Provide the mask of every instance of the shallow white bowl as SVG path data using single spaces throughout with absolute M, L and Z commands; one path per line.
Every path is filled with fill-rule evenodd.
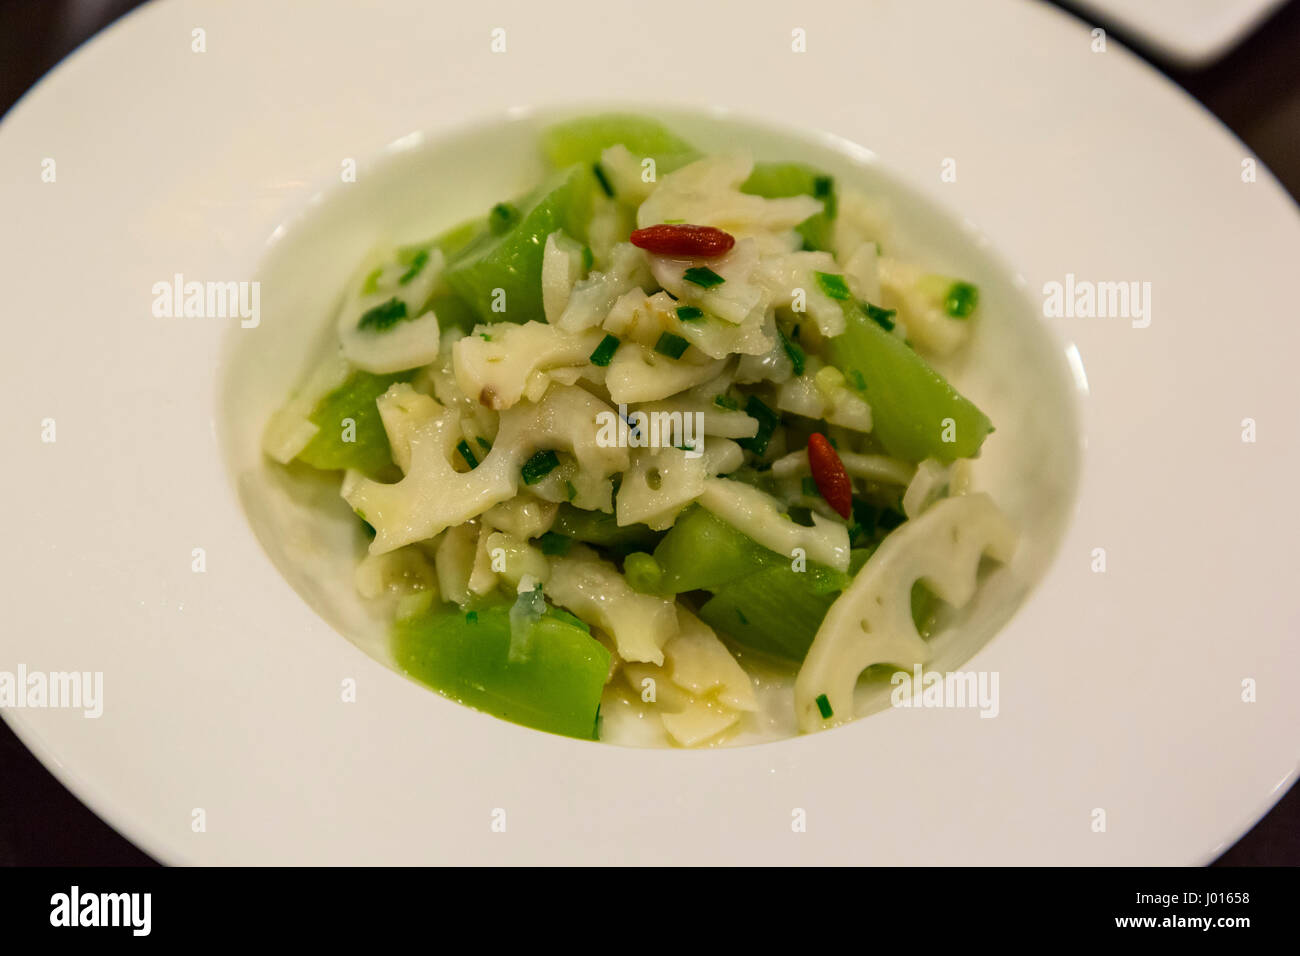
M 1287 313 L 1300 233 L 1296 210 L 1266 170 L 1243 183 L 1245 150 L 1200 110 L 1118 47 L 1096 55 L 1079 24 L 1034 3 L 880 3 L 864 7 L 669 3 L 620 25 L 597 3 L 442 10 L 423 4 L 159 3 L 127 18 L 55 71 L 0 124 L 0 252 L 12 296 L 3 489 L 14 506 L 2 548 L 10 583 L 0 669 L 103 671 L 104 716 L 41 708 L 5 711 L 16 732 L 88 804 L 145 849 L 170 862 L 1204 862 L 1271 805 L 1294 774 L 1300 664 L 1290 587 L 1298 520 L 1289 485 L 1300 461 L 1288 426 L 1298 391 L 1288 368 L 1300 336 Z M 703 753 L 633 750 L 555 738 L 481 716 L 400 678 L 338 636 L 289 586 L 260 548 L 228 477 L 222 442 L 239 389 L 225 392 L 230 321 L 154 319 L 151 287 L 177 273 L 204 280 L 249 279 L 318 198 L 333 195 L 346 158 L 367 166 L 385 144 L 417 145 L 469 123 L 589 100 L 727 109 L 797 135 L 823 131 L 867 147 L 920 197 L 970 223 L 1025 280 L 1026 296 L 1063 277 L 1151 282 L 1154 308 L 1148 329 L 1120 319 L 1042 319 L 1044 331 L 1074 370 L 1084 449 L 1077 502 L 1057 558 L 1012 621 L 966 666 L 1000 673 L 1001 715 L 988 721 L 969 711 L 890 711 L 813 738 Z M 957 182 L 939 180 L 944 158 L 957 160 Z M 1258 442 L 1242 442 L 1242 419 L 1258 422 Z M 40 441 L 42 420 L 56 420 L 57 442 Z M 1108 571 L 1092 572 L 1094 548 L 1106 548 Z M 806 30 L 807 53 L 791 52 L 793 30 Z M 505 28 L 506 53 L 490 52 L 496 27 Z M 343 681 L 357 681 L 357 702 L 341 702 Z M 1245 679 L 1257 682 L 1258 702 L 1241 702 Z M 192 572 L 193 548 L 204 548 L 207 572 Z M 807 811 L 807 832 L 791 832 L 795 809 Z M 55 159 L 58 180 L 42 182 L 43 159 Z M 205 30 L 206 53 L 192 52 L 193 30 Z

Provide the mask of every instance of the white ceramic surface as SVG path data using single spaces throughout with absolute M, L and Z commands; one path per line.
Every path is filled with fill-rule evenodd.
M 95 721 L 65 710 L 9 709 L 4 715 L 31 748 L 89 805 L 148 851 L 170 862 L 996 862 L 1179 863 L 1207 861 L 1239 835 L 1293 780 L 1300 705 L 1292 580 L 1297 521 L 1291 359 L 1300 337 L 1287 312 L 1300 232 L 1296 209 L 1267 171 L 1243 183 L 1244 147 L 1121 48 L 1092 54 L 1086 29 L 1048 7 L 1023 2 L 827 5 L 663 3 L 631 24 L 612 24 L 605 4 L 501 4 L 490 11 L 422 4 L 203 3 L 178 0 L 145 7 L 78 52 L 0 124 L 0 256 L 11 300 L 2 489 L 14 505 L 0 552 L 7 575 L 0 667 L 104 672 L 104 715 Z M 702 753 L 634 750 L 560 739 L 482 717 L 401 679 L 338 636 L 292 589 L 258 545 L 225 470 L 221 388 L 231 320 L 153 318 L 152 285 L 177 273 L 204 280 L 247 280 L 318 196 L 334 194 L 344 159 L 367 161 L 403 137 L 590 99 L 726 108 L 793 132 L 827 131 L 873 150 L 883 168 L 977 230 L 1024 277 L 1029 294 L 1064 276 L 1152 283 L 1151 326 L 1115 319 L 1041 320 L 1088 388 L 1077 395 L 1085 447 L 1077 504 L 1058 556 L 1016 617 L 966 666 L 1000 673 L 1001 715 L 986 721 L 970 711 L 890 711 L 813 738 Z M 491 53 L 492 29 L 505 28 L 507 52 Z M 1242 419 L 1258 421 L 1258 441 L 1242 442 Z M 957 160 L 957 182 L 940 181 L 943 159 Z M 791 51 L 792 30 L 806 30 L 807 53 Z M 193 548 L 205 548 L 207 572 L 192 572 Z M 1241 702 L 1246 678 L 1258 682 L 1258 702 Z M 807 832 L 791 832 L 794 809 L 807 811 Z M 57 442 L 41 442 L 43 420 L 56 420 Z M 1107 549 L 1107 572 L 1090 570 L 1097 547 Z M 357 681 L 357 702 L 339 701 L 346 679 Z M 57 181 L 41 181 L 45 158 L 56 160 Z M 492 832 L 494 810 L 506 811 L 507 832 Z M 207 52 L 192 52 L 193 30 L 203 29 Z

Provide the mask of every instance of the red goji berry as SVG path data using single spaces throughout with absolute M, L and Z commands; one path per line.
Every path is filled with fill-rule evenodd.
M 715 227 L 684 224 L 661 224 L 635 230 L 631 233 L 630 240 L 633 245 L 655 254 L 686 257 L 715 257 L 723 255 L 735 245 L 735 237 Z
M 820 493 L 833 510 L 846 519 L 850 517 L 852 510 L 852 484 L 842 461 L 829 441 L 818 432 L 809 436 L 807 450 L 812 476 Z

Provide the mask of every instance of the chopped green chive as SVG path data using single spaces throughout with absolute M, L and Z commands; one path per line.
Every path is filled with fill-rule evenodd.
M 829 218 L 834 218 L 837 214 L 837 199 L 834 189 L 834 181 L 831 176 L 819 175 L 813 181 L 813 197 L 823 201 L 823 212 Z
M 723 284 L 726 280 L 707 266 L 687 268 L 683 275 L 683 279 L 694 284 L 707 289 Z
M 577 497 L 577 490 L 571 480 L 565 480 L 565 486 L 567 499 L 571 502 Z
M 462 440 L 456 446 L 457 450 L 472 470 L 478 467 L 478 461 L 466 441 Z
M 470 624 L 477 624 L 478 620 L 478 612 L 472 610 L 466 613 L 465 618 L 466 622 Z
M 868 317 L 877 323 L 887 331 L 892 331 L 896 325 L 894 318 L 896 314 L 896 310 L 890 310 L 875 306 L 868 302 L 863 302 L 862 306 Z
M 378 332 L 385 331 L 408 317 L 408 310 L 405 302 L 395 297 L 383 303 L 372 308 L 363 314 L 357 325 L 358 329 Z
M 588 272 L 592 269 L 594 262 L 594 256 L 590 246 L 584 245 L 581 251 L 583 268 L 584 272 Z
M 565 556 L 569 551 L 572 543 L 571 539 L 557 533 L 549 531 L 542 535 L 539 542 L 543 554 L 550 555 Z
M 502 202 L 494 205 L 489 214 L 489 229 L 494 235 L 498 235 L 510 229 L 520 218 L 520 211 L 511 203 Z
M 686 221 L 683 219 L 677 218 L 675 219 L 665 219 L 661 222 L 664 224 L 682 224 Z
M 559 460 L 555 451 L 547 449 L 536 453 L 524 463 L 521 469 L 521 476 L 526 485 L 532 485 L 538 483 L 559 465 Z
M 479 333 L 479 337 L 486 341 L 493 342 L 493 337 L 489 334 L 485 332 Z
M 945 312 L 952 317 L 962 319 L 968 318 L 978 305 L 979 295 L 978 288 L 972 284 L 963 281 L 959 281 L 952 284 L 947 291 L 944 303 Z
M 408 268 L 399 279 L 399 285 L 406 285 L 419 275 L 427 264 L 430 258 L 428 250 L 420 249 L 412 257 Z
M 774 432 L 780 420 L 778 415 L 763 402 L 755 396 L 748 396 L 745 407 L 745 413 L 758 421 L 759 425 L 755 436 L 748 438 L 737 439 L 737 443 L 754 454 L 761 456 L 766 453 L 767 447 Z
M 486 452 L 490 452 L 492 448 L 492 443 L 481 436 L 476 437 L 476 441 L 481 448 Z
M 822 694 L 816 698 L 816 703 L 820 714 L 823 719 L 830 719 L 833 715 L 833 711 L 827 696 L 828 695 Z
M 819 272 L 813 272 L 821 291 L 830 298 L 843 301 L 850 299 L 850 292 L 842 275 Z
M 659 338 L 655 346 L 655 351 L 674 359 L 679 359 L 689 347 L 689 343 L 685 338 L 664 331 Z
M 802 348 L 778 329 L 778 333 L 784 349 L 792 364 L 795 376 L 802 376 L 805 369 L 806 357 Z
M 683 321 L 694 321 L 703 318 L 704 314 L 703 310 L 694 306 L 681 306 L 676 309 L 677 317 Z
M 588 360 L 595 366 L 604 367 L 608 366 L 621 343 L 617 337 L 607 334 L 591 354 Z
M 740 410 L 740 405 L 736 400 L 724 394 L 720 394 L 714 397 L 714 404 L 719 407 L 728 410 Z
M 860 370 L 851 369 L 848 374 L 849 379 L 858 391 L 865 391 L 867 387 L 865 379 Z
M 362 294 L 367 295 L 375 294 L 378 288 L 378 282 L 384 271 L 383 267 L 377 267 L 367 275 L 362 286 Z
M 805 476 L 802 480 L 801 486 L 804 494 L 811 497 L 816 497 L 820 496 L 820 491 L 815 480 L 812 476 Z
M 613 198 L 615 194 L 613 189 L 606 176 L 600 163 L 598 162 L 593 164 L 593 172 L 601 187 L 607 197 Z

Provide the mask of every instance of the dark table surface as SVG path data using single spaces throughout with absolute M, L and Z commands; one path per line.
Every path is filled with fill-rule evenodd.
M 1263 25 L 1249 40 L 1219 63 L 1197 72 L 1167 68 L 1163 71 L 1215 114 L 1275 173 L 1294 198 L 1300 195 L 1300 2 L 1292 2 Z M 5 726 L 0 723 L 0 865 L 151 865 L 153 861 L 105 824 L 50 775 Z M 139 4 L 141 0 L 0 0 L 0 112 L 5 111 L 49 69 L 87 38 Z M 1300 865 L 1300 787 L 1295 787 L 1250 832 L 1219 858 L 1215 865 Z M 1110 35 L 1124 42 L 1124 33 L 1111 30 Z

